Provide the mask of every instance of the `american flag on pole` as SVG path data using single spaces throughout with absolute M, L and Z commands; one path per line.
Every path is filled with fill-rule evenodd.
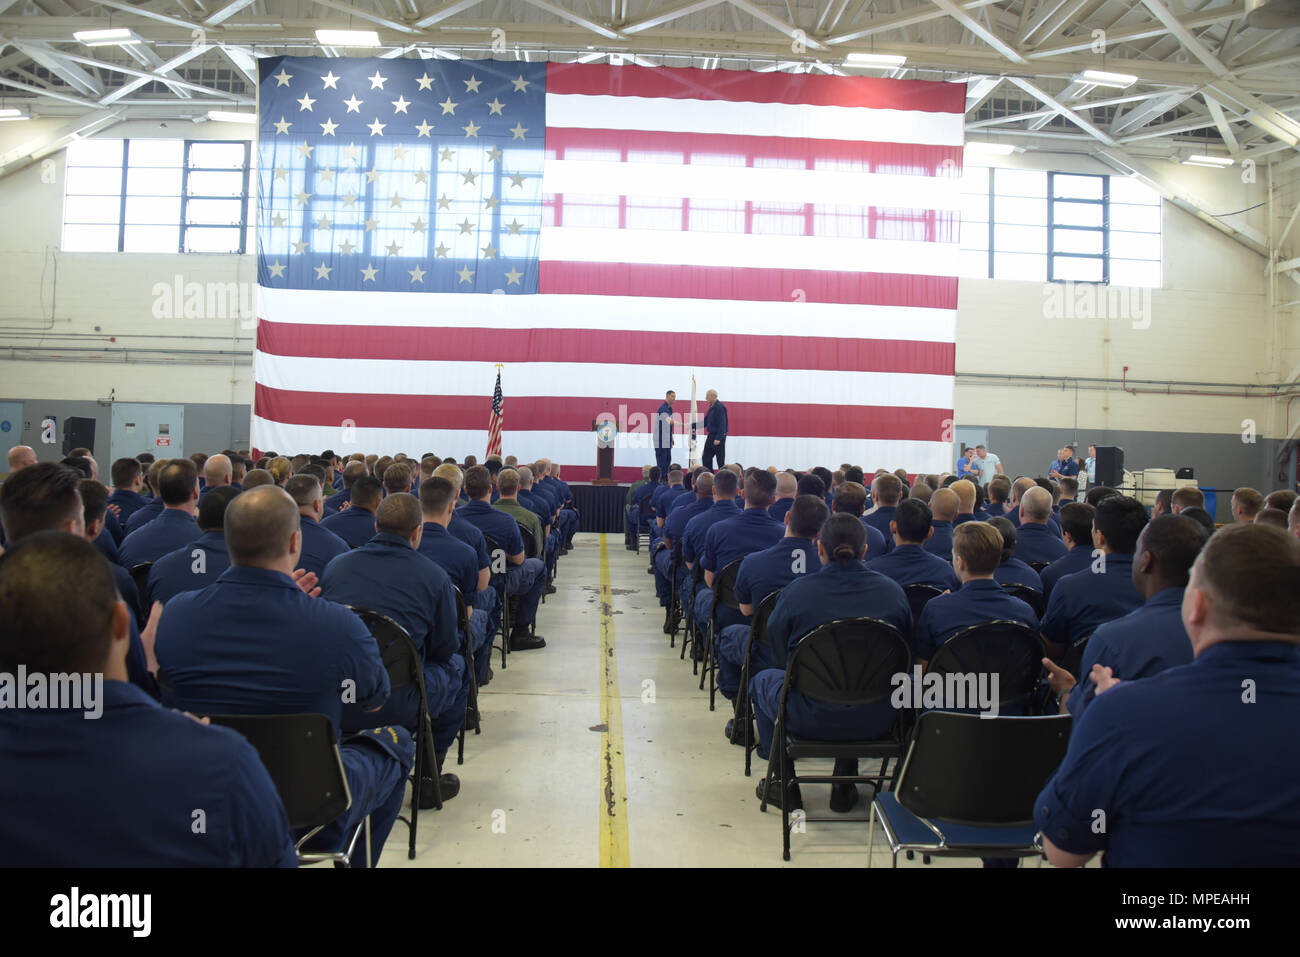
M 925 472 L 947 469 L 951 456 L 964 92 L 962 84 L 777 73 L 494 61 L 283 57 L 259 60 L 259 290 L 253 440 L 262 449 L 462 454 L 480 445 L 483 385 L 498 360 L 511 363 L 514 413 L 503 447 L 523 460 L 545 456 L 564 464 L 570 481 L 595 475 L 591 421 L 603 415 L 647 438 L 655 410 L 669 388 L 685 394 L 691 369 L 729 408 L 729 457 L 748 464 L 806 467 L 845 461 Z M 626 481 L 654 457 L 645 447 L 617 446 L 615 477 Z
M 488 432 L 487 456 L 502 455 L 502 446 L 501 435 L 503 423 L 503 394 L 501 384 L 501 373 L 498 367 L 492 401 Z

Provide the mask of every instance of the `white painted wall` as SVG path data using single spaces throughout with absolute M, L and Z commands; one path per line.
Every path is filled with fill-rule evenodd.
M 1261 257 L 1166 202 L 1164 210 L 1164 286 L 1152 292 L 1150 326 L 1136 329 L 1130 319 L 1046 319 L 1042 283 L 963 279 L 959 294 L 957 372 L 1118 378 L 1127 364 L 1130 378 L 1248 383 L 1276 380 L 1300 363 L 1300 333 L 1294 309 L 1286 322 L 1274 324 Z M 63 153 L 47 168 L 39 163 L 0 180 L 0 344 L 59 349 L 80 348 L 252 353 L 252 330 L 236 316 L 195 319 L 158 317 L 153 313 L 159 283 L 255 283 L 255 257 L 220 255 L 81 254 L 61 252 Z M 1079 391 L 1047 388 L 962 383 L 955 394 L 957 423 L 1098 429 L 1238 432 L 1244 418 L 1256 419 L 1263 437 L 1283 433 L 1283 404 L 1263 399 L 1228 399 Z M 0 394 L 17 398 L 96 399 L 114 390 L 119 401 L 252 402 L 252 365 L 232 363 L 227 357 L 189 357 L 164 365 L 82 357 L 65 363 L 0 361 Z M 1254 185 L 1241 182 L 1240 173 L 1153 162 L 1159 173 L 1215 213 L 1239 210 L 1267 201 L 1265 170 Z M 156 121 L 126 123 L 107 132 L 111 136 L 216 137 L 248 135 L 245 128 L 171 120 L 165 129 Z M 1072 155 L 1025 154 L 997 162 L 1037 168 L 1100 172 L 1108 170 L 1088 158 Z M 43 122 L 0 124 L 0 154 L 43 133 Z M 1231 219 L 1267 231 L 1267 207 Z M 1300 298 L 1300 287 L 1287 281 L 1282 298 Z M 1292 174 L 1289 197 L 1293 204 L 1300 178 Z M 1300 252 L 1299 229 L 1290 244 Z

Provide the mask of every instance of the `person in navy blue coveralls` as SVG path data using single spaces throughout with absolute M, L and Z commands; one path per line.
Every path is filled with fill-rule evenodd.
M 201 534 L 196 522 L 199 494 L 197 469 L 189 459 L 175 459 L 167 461 L 159 473 L 157 484 L 163 508 L 153 520 L 127 534 L 120 549 L 120 564 L 129 569 L 138 564 L 152 562 L 164 555 L 196 540 Z M 135 517 L 144 513 L 143 508 Z
M 994 573 L 1001 559 L 1003 547 L 1001 535 L 988 523 L 964 523 L 954 532 L 953 569 L 961 583 L 960 587 L 947 594 L 939 595 L 927 602 L 916 624 L 913 643 L 915 658 L 921 664 L 929 662 L 940 647 L 966 626 L 1002 619 L 1018 621 L 1037 632 L 1040 623 L 1029 605 L 1007 593 L 995 580 Z
M 631 505 L 627 514 L 627 524 L 630 536 L 638 534 L 642 525 L 653 526 L 653 512 L 652 497 L 655 491 L 662 487 L 662 481 L 667 472 L 662 472 L 658 466 L 652 466 L 648 468 L 647 480 L 631 492 Z
M 163 510 L 163 503 L 157 491 L 157 479 L 168 460 L 152 461 L 144 472 L 144 485 L 148 494 L 142 506 L 135 511 L 123 525 L 124 531 L 127 536 L 136 530 L 154 519 Z
M 347 507 L 340 510 L 337 514 L 321 520 L 319 527 L 342 539 L 350 548 L 357 548 L 369 541 L 375 533 L 374 516 L 384 494 L 382 483 L 372 476 L 365 476 L 354 482 Z
M 664 527 L 664 531 L 653 558 L 655 572 L 656 592 L 661 606 L 670 607 L 671 589 L 675 588 L 684 593 L 691 577 L 683 562 L 679 566 L 676 582 L 670 582 L 673 560 L 681 558 L 683 535 L 691 520 L 710 509 L 713 504 L 713 476 L 706 472 L 696 476 L 693 493 L 681 497 L 669 515 Z M 666 618 L 664 630 L 667 634 L 675 631 L 679 618 Z
M 1049 466 L 1048 475 L 1049 479 L 1059 480 L 1067 477 L 1072 478 L 1077 477 L 1079 470 L 1078 464 L 1075 460 L 1072 448 L 1064 447 L 1058 450 L 1057 459 Z
M 351 502 L 351 491 L 357 480 L 367 476 L 368 472 L 363 462 L 349 462 L 342 472 L 342 490 L 333 493 L 326 500 L 326 506 L 331 509 L 337 514 L 343 509 L 343 504 Z
M 729 430 L 729 424 L 726 406 L 719 401 L 716 390 L 709 389 L 706 395 L 707 407 L 702 424 L 707 436 L 705 440 L 701 460 L 704 467 L 711 470 L 721 467 L 726 462 L 725 451 L 726 440 Z
M 113 462 L 110 469 L 111 482 L 113 486 L 108 499 L 108 508 L 116 517 L 125 532 L 125 527 L 134 513 L 148 503 L 140 492 L 143 487 L 142 470 L 140 463 L 135 458 L 120 458 Z
M 201 499 L 213 489 L 232 485 L 233 479 L 233 464 L 229 456 L 222 454 L 215 454 L 207 458 L 203 465 L 202 473 L 203 479 L 203 487 L 200 494 Z
M 1092 506 L 1077 501 L 1064 505 L 1060 513 L 1063 541 L 1068 550 L 1064 556 L 1056 560 L 1040 573 L 1045 599 L 1050 600 L 1051 592 L 1057 581 L 1066 575 L 1087 569 L 1093 560 L 1092 526 L 1095 512 Z
M 1001 517 L 1007 519 L 1015 527 L 1019 527 L 1021 519 L 1020 507 L 1022 497 L 1028 490 L 1038 486 L 1035 480 L 1025 477 L 1017 479 L 1012 485 L 1009 498 L 1006 508 Z M 1053 514 L 1048 519 L 1048 528 L 1059 538 L 1062 534 L 1057 516 Z
M 158 601 L 164 604 L 177 594 L 200 589 L 216 581 L 230 564 L 223 528 L 225 510 L 238 493 L 232 486 L 219 486 L 203 497 L 199 507 L 198 526 L 202 534 L 197 540 L 164 556 L 153 563 L 147 579 L 146 592 L 140 599 L 148 606 Z
M 1125 615 L 1139 607 L 1143 602 L 1132 581 L 1133 554 L 1140 534 L 1148 520 L 1145 508 L 1132 497 L 1113 495 L 1097 503 L 1093 529 L 1094 546 L 1103 553 L 1087 569 L 1061 578 L 1053 588 L 1042 622 L 1042 631 L 1050 656 L 1056 657 L 1069 647 L 1092 634 L 1100 625 Z
M 1017 540 L 1015 558 L 1031 565 L 1036 562 L 1053 562 L 1065 556 L 1067 549 L 1060 536 L 1049 527 L 1048 522 L 1052 517 L 1052 495 L 1038 486 L 1025 491 L 1021 498 L 1019 514 L 1020 522 L 1017 528 Z
M 436 476 L 421 482 L 420 498 L 423 515 L 423 532 L 418 548 L 419 552 L 440 566 L 459 590 L 470 614 L 467 639 L 473 649 L 476 674 L 480 687 L 490 681 L 491 614 L 497 603 L 496 592 L 490 588 L 490 568 L 485 550 L 482 565 L 475 549 L 451 533 L 448 528 L 455 509 L 458 486 L 446 479 Z
M 320 524 L 323 515 L 324 505 L 322 485 L 315 475 L 304 472 L 293 476 L 285 482 L 285 489 L 298 505 L 301 517 L 302 548 L 298 566 L 320 577 L 332 559 L 347 552 L 350 545 L 338 535 Z
M 994 573 L 995 580 L 1001 585 L 1014 584 L 1024 585 L 1041 593 L 1042 589 L 1041 580 L 1037 572 L 1024 562 L 1014 557 L 1018 541 L 1018 533 L 1005 516 L 998 516 L 988 520 L 987 524 L 997 530 L 1003 541 L 1002 559 Z
M 660 476 L 666 476 L 669 470 L 675 427 L 672 406 L 675 399 L 675 391 L 669 390 L 666 394 L 665 401 L 657 408 L 653 421 L 653 445 Z
M 820 569 L 821 565 L 816 548 L 816 541 L 830 512 L 819 496 L 806 495 L 798 497 L 784 517 L 785 536 L 773 545 L 749 555 L 742 561 L 736 581 L 735 591 L 745 623 L 724 627 L 718 642 L 719 665 L 717 686 L 726 698 L 734 700 L 738 692 L 746 648 L 749 642 L 750 624 L 756 609 L 767 596 L 802 576 Z M 751 649 L 751 674 L 765 669 L 782 667 L 782 662 L 774 656 L 768 646 L 759 644 Z M 729 721 L 725 730 L 729 739 L 741 744 L 743 738 L 733 734 L 734 721 Z
M 552 496 L 557 509 L 556 522 L 561 537 L 561 555 L 571 549 L 573 537 L 577 530 L 579 522 L 579 515 L 573 504 L 572 493 L 567 484 L 559 479 L 560 466 L 552 463 L 547 458 L 541 458 L 533 468 L 535 486 Z
M 852 515 L 833 514 L 823 527 L 817 544 L 822 570 L 786 584 L 768 621 L 768 633 L 778 656 L 784 650 L 787 663 L 798 642 L 820 625 L 837 619 L 867 616 L 895 626 L 906 640 L 911 640 L 912 622 L 908 603 L 901 586 L 863 565 L 867 552 L 865 527 Z M 819 740 L 873 739 L 885 735 L 898 716 L 888 697 L 871 705 L 849 706 L 813 702 L 797 691 L 787 697 L 788 730 L 795 734 Z M 785 673 L 783 666 L 754 673 L 749 686 L 758 725 L 758 752 L 761 758 L 769 756 Z M 831 809 L 838 812 L 848 812 L 858 800 L 856 787 L 849 783 L 832 785 Z M 758 785 L 758 796 L 778 805 L 789 799 L 791 809 L 802 806 L 797 786 L 784 796 L 767 788 L 765 780 Z M 857 774 L 857 760 L 836 759 L 835 775 Z
M 931 526 L 932 533 L 922 546 L 928 552 L 950 563 L 955 520 L 960 503 L 956 494 L 949 488 L 939 488 L 931 494 L 929 504 L 932 514 Z
M 650 545 L 652 555 L 658 541 L 662 535 L 671 506 L 678 497 L 686 493 L 683 473 L 679 466 L 673 465 L 668 474 L 668 485 L 659 487 L 652 492 L 650 497 L 656 520 L 650 524 Z
M 883 550 L 875 554 L 887 553 L 894 547 L 890 524 L 902 493 L 902 483 L 897 476 L 890 473 L 884 473 L 874 478 L 871 488 L 871 498 L 876 507 L 862 518 L 865 523 L 880 532 L 884 545 Z
M 41 463 L 21 469 L 0 486 L 0 519 L 9 548 L 28 535 L 47 530 L 64 531 L 81 538 L 86 536 L 85 511 L 79 492 L 80 472 L 55 463 Z M 133 613 L 129 632 L 130 647 L 127 657 L 128 679 L 155 699 L 159 694 L 156 681 L 149 668 L 140 632 L 147 619 L 134 582 L 126 569 L 105 559 L 124 602 Z
M 782 472 L 777 475 L 776 499 L 769 508 L 769 514 L 779 521 L 783 521 L 785 516 L 792 507 L 798 494 L 798 478 L 790 472 Z
M 709 619 L 715 577 L 728 565 L 775 543 L 784 536 L 786 528 L 783 522 L 776 521 L 767 513 L 775 488 L 775 477 L 766 471 L 752 470 L 745 480 L 744 489 L 745 507 L 740 515 L 712 525 L 704 535 L 703 544 L 697 559 L 704 570 L 704 587 L 697 590 L 694 600 L 694 619 L 704 627 Z M 723 605 L 718 608 L 718 623 L 722 627 L 744 623 L 744 615 Z
M 389 494 L 376 513 L 377 534 L 365 545 L 332 559 L 320 580 L 322 598 L 356 608 L 364 608 L 387 615 L 404 628 L 413 641 L 423 664 L 426 697 L 433 733 L 437 766 L 441 772 L 445 755 L 464 722 L 470 683 L 465 659 L 459 652 L 460 641 L 454 585 L 444 570 L 418 550 L 423 531 L 423 518 L 419 500 L 409 493 Z M 377 725 L 398 724 L 415 733 L 418 728 L 418 688 L 412 685 L 393 692 L 380 711 L 369 714 L 345 707 L 344 731 Z M 456 774 L 442 773 L 441 797 L 445 800 L 457 795 L 460 785 Z M 427 795 L 422 795 L 421 807 L 432 807 L 435 802 L 430 776 Z
M 494 488 L 488 467 L 475 465 L 465 471 L 463 483 L 470 500 L 455 511 L 458 517 L 474 525 L 487 537 L 491 538 L 505 553 L 506 599 L 518 596 L 517 608 L 512 615 L 512 632 L 509 638 L 512 650 L 529 650 L 545 647 L 544 637 L 529 635 L 528 626 L 534 622 L 546 582 L 545 566 L 540 559 L 525 556 L 523 542 L 518 525 L 512 516 L 492 506 L 490 500 Z M 490 555 L 494 562 L 498 560 L 498 555 Z
M 897 507 L 890 527 L 895 546 L 889 553 L 868 559 L 866 567 L 890 578 L 902 586 L 913 584 L 925 584 L 944 590 L 955 590 L 961 586 L 952 565 L 944 559 L 926 550 L 923 546 L 933 536 L 932 515 L 929 506 L 919 500 L 908 498 Z
M 722 469 L 713 478 L 713 505 L 690 520 L 683 531 L 681 556 L 683 563 L 690 573 L 684 577 L 680 592 L 681 606 L 687 619 L 687 629 L 693 627 L 696 620 L 693 612 L 694 604 L 692 594 L 694 569 L 704 550 L 706 535 L 713 525 L 739 516 L 740 511 L 736 501 L 736 493 L 739 483 L 736 474 L 730 470 Z
M 293 499 L 280 487 L 264 486 L 241 493 L 227 508 L 224 525 L 232 565 L 212 586 L 175 596 L 164 608 L 157 626 L 156 659 L 177 706 L 198 714 L 324 713 L 341 731 L 345 703 L 376 712 L 389 698 L 390 684 L 375 641 L 359 618 L 340 604 L 305 594 L 291 573 L 298 567 L 301 517 Z M 407 776 L 414 762 L 414 742 L 405 727 L 379 727 L 342 741 L 340 749 L 352 801 L 349 808 L 306 846 L 340 851 L 358 824 L 371 817 L 371 864 L 375 864 L 403 803 Z M 365 866 L 364 854 L 358 851 L 353 864 Z
M 863 517 L 863 512 L 866 506 L 867 496 L 865 487 L 859 483 L 846 481 L 839 484 L 830 507 L 833 513 L 845 513 L 858 517 L 866 530 L 866 541 L 868 553 L 872 558 L 882 555 L 888 550 L 883 533 Z
M 1091 676 L 1097 696 L 1074 726 L 1064 761 L 1036 799 L 1034 817 L 1049 861 L 1058 866 L 1080 866 L 1102 851 L 1104 865 L 1115 867 L 1295 867 L 1300 849 L 1300 689 L 1300 541 L 1279 528 L 1244 523 L 1225 527 L 1211 536 L 1196 561 L 1182 601 L 1181 616 L 1195 660 L 1136 682 L 1124 681 L 1098 665 Z
M 1164 515 L 1152 520 L 1140 534 L 1132 568 L 1133 583 L 1145 603 L 1125 616 L 1098 626 L 1085 648 L 1080 669 L 1084 679 L 1080 687 L 1069 672 L 1045 659 L 1050 684 L 1063 710 L 1078 720 L 1095 697 L 1096 685 L 1087 679 L 1097 665 L 1109 669 L 1113 677 L 1127 681 L 1138 680 L 1192 661 L 1192 646 L 1180 616 L 1183 597 L 1193 564 L 1209 536 L 1198 522 L 1184 516 Z
M 542 544 L 544 559 L 548 577 L 552 576 L 560 553 L 561 539 L 557 506 L 549 490 L 542 488 L 535 480 L 532 468 L 528 466 L 519 466 L 516 470 L 519 480 L 516 501 L 537 516 L 542 529 L 543 539 Z M 555 593 L 555 586 L 548 584 L 546 594 Z
M 287 815 L 272 781 L 252 746 L 236 733 L 163 708 L 127 680 L 131 611 L 119 600 L 109 568 L 92 545 L 67 532 L 45 530 L 25 537 L 0 559 L 0 671 L 87 676 L 80 687 L 91 695 L 42 709 L 0 708 L 0 866 L 90 867 L 295 867 L 296 855 Z

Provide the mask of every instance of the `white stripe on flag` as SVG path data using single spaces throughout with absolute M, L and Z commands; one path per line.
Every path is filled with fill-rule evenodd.
M 813 169 L 709 165 L 705 163 L 662 163 L 608 162 L 565 159 L 546 161 L 542 187 L 544 194 L 579 194 L 585 196 L 625 196 L 679 199 L 821 204 L 833 207 L 868 206 L 915 209 L 958 210 L 962 203 L 961 180 L 955 177 L 901 175 L 832 168 Z
M 548 127 L 745 135 L 800 139 L 819 139 L 959 146 L 964 142 L 964 114 L 855 107 L 794 104 L 548 93 L 546 97 L 546 119 Z
M 742 234 L 695 231 L 542 226 L 540 247 L 542 260 L 699 266 L 879 272 L 951 277 L 958 275 L 960 250 L 958 243 L 949 243 L 832 237 Z
M 328 325 L 448 328 L 651 330 L 666 333 L 730 334 L 930 342 L 955 342 L 956 309 L 809 302 L 717 300 L 567 295 L 478 295 L 339 290 L 291 290 L 258 286 L 257 313 L 262 318 L 273 322 Z
M 549 363 L 512 363 L 510 393 L 517 396 L 614 398 L 661 401 L 667 387 L 684 391 L 683 366 L 695 368 L 698 379 L 723 395 L 754 402 L 835 405 L 868 405 L 952 409 L 954 376 L 903 373 L 819 371 L 814 374 L 798 369 L 754 369 L 709 367 L 702 356 L 693 356 L 671 365 L 615 365 L 599 362 Z M 351 394 L 456 395 L 483 396 L 482 382 L 493 372 L 493 362 L 352 359 L 279 356 L 258 352 L 254 357 L 255 382 L 275 389 L 314 392 L 324 389 Z M 618 409 L 603 410 L 617 415 Z

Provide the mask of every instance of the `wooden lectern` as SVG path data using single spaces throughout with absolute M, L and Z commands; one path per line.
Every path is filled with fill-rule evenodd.
M 614 442 L 618 431 L 615 423 L 610 420 L 597 421 L 592 420 L 592 429 L 596 436 L 597 448 L 597 476 L 592 484 L 599 485 L 616 485 L 617 483 L 613 476 Z

